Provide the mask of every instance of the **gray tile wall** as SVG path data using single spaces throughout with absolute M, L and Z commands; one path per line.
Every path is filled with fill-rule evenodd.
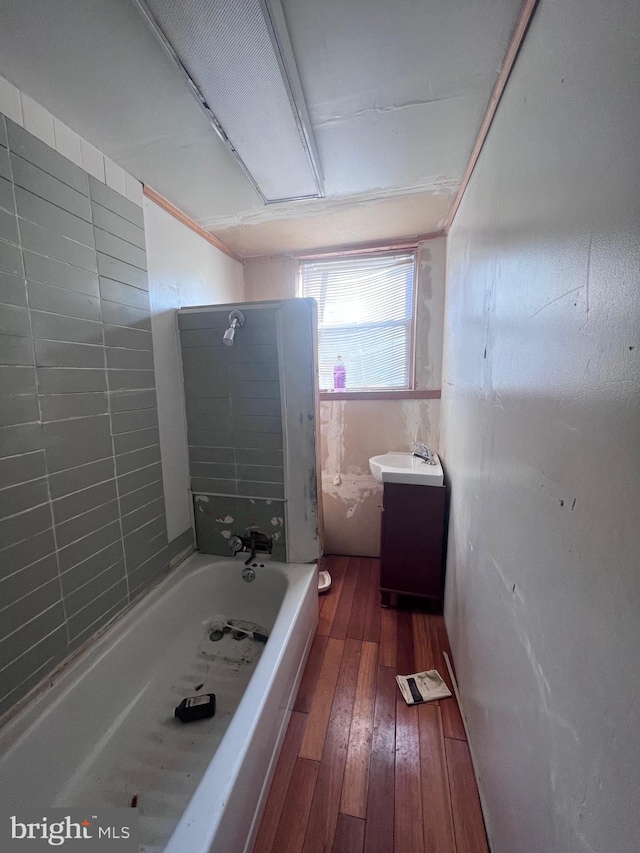
M 240 305 L 246 317 L 245 325 L 237 331 L 234 346 L 223 345 L 223 335 L 229 324 L 229 313 L 233 306 L 203 311 L 178 313 L 182 357 L 190 459 L 191 487 L 194 494 L 238 496 L 248 499 L 266 499 L 281 502 L 284 498 L 283 441 L 275 305 L 250 308 Z M 198 547 L 213 553 L 228 553 L 228 548 L 218 532 L 212 537 L 202 537 L 203 525 L 208 524 L 205 513 L 202 518 L 197 517 Z M 272 515 L 283 516 L 282 512 L 273 510 Z
M 8 709 L 64 657 L 145 589 L 167 568 L 169 560 L 162 483 L 142 209 L 99 182 L 15 124 L 0 115 L 0 714 Z

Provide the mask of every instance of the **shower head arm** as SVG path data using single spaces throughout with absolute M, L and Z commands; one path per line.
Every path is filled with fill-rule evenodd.
M 230 327 L 224 332 L 223 339 L 223 343 L 228 346 L 233 346 L 236 329 L 243 326 L 245 321 L 244 315 L 240 310 L 235 309 L 230 312 L 229 317 Z

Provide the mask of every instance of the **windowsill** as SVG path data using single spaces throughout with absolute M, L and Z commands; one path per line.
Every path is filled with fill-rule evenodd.
M 359 391 L 320 391 L 320 401 L 347 400 L 392 400 L 415 399 L 440 399 L 441 393 L 440 389 L 434 390 L 421 390 L 399 389 L 401 390 Z

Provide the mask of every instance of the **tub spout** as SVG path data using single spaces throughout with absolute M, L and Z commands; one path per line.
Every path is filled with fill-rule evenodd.
M 241 551 L 250 551 L 250 556 L 244 563 L 248 566 L 256 557 L 256 552 L 272 554 L 273 540 L 265 534 L 255 530 L 251 530 L 248 536 L 234 536 L 229 540 L 229 544 L 232 555 L 234 556 Z
M 244 562 L 247 567 L 251 562 L 255 560 L 257 551 L 272 554 L 272 539 L 264 534 L 254 530 L 252 530 L 249 539 L 249 546 L 246 550 L 250 550 L 250 557 Z

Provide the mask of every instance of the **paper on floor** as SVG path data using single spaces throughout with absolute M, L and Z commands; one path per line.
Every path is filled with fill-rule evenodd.
M 446 698 L 452 695 L 442 678 L 435 669 L 406 676 L 397 675 L 396 680 L 405 701 L 409 705 Z

